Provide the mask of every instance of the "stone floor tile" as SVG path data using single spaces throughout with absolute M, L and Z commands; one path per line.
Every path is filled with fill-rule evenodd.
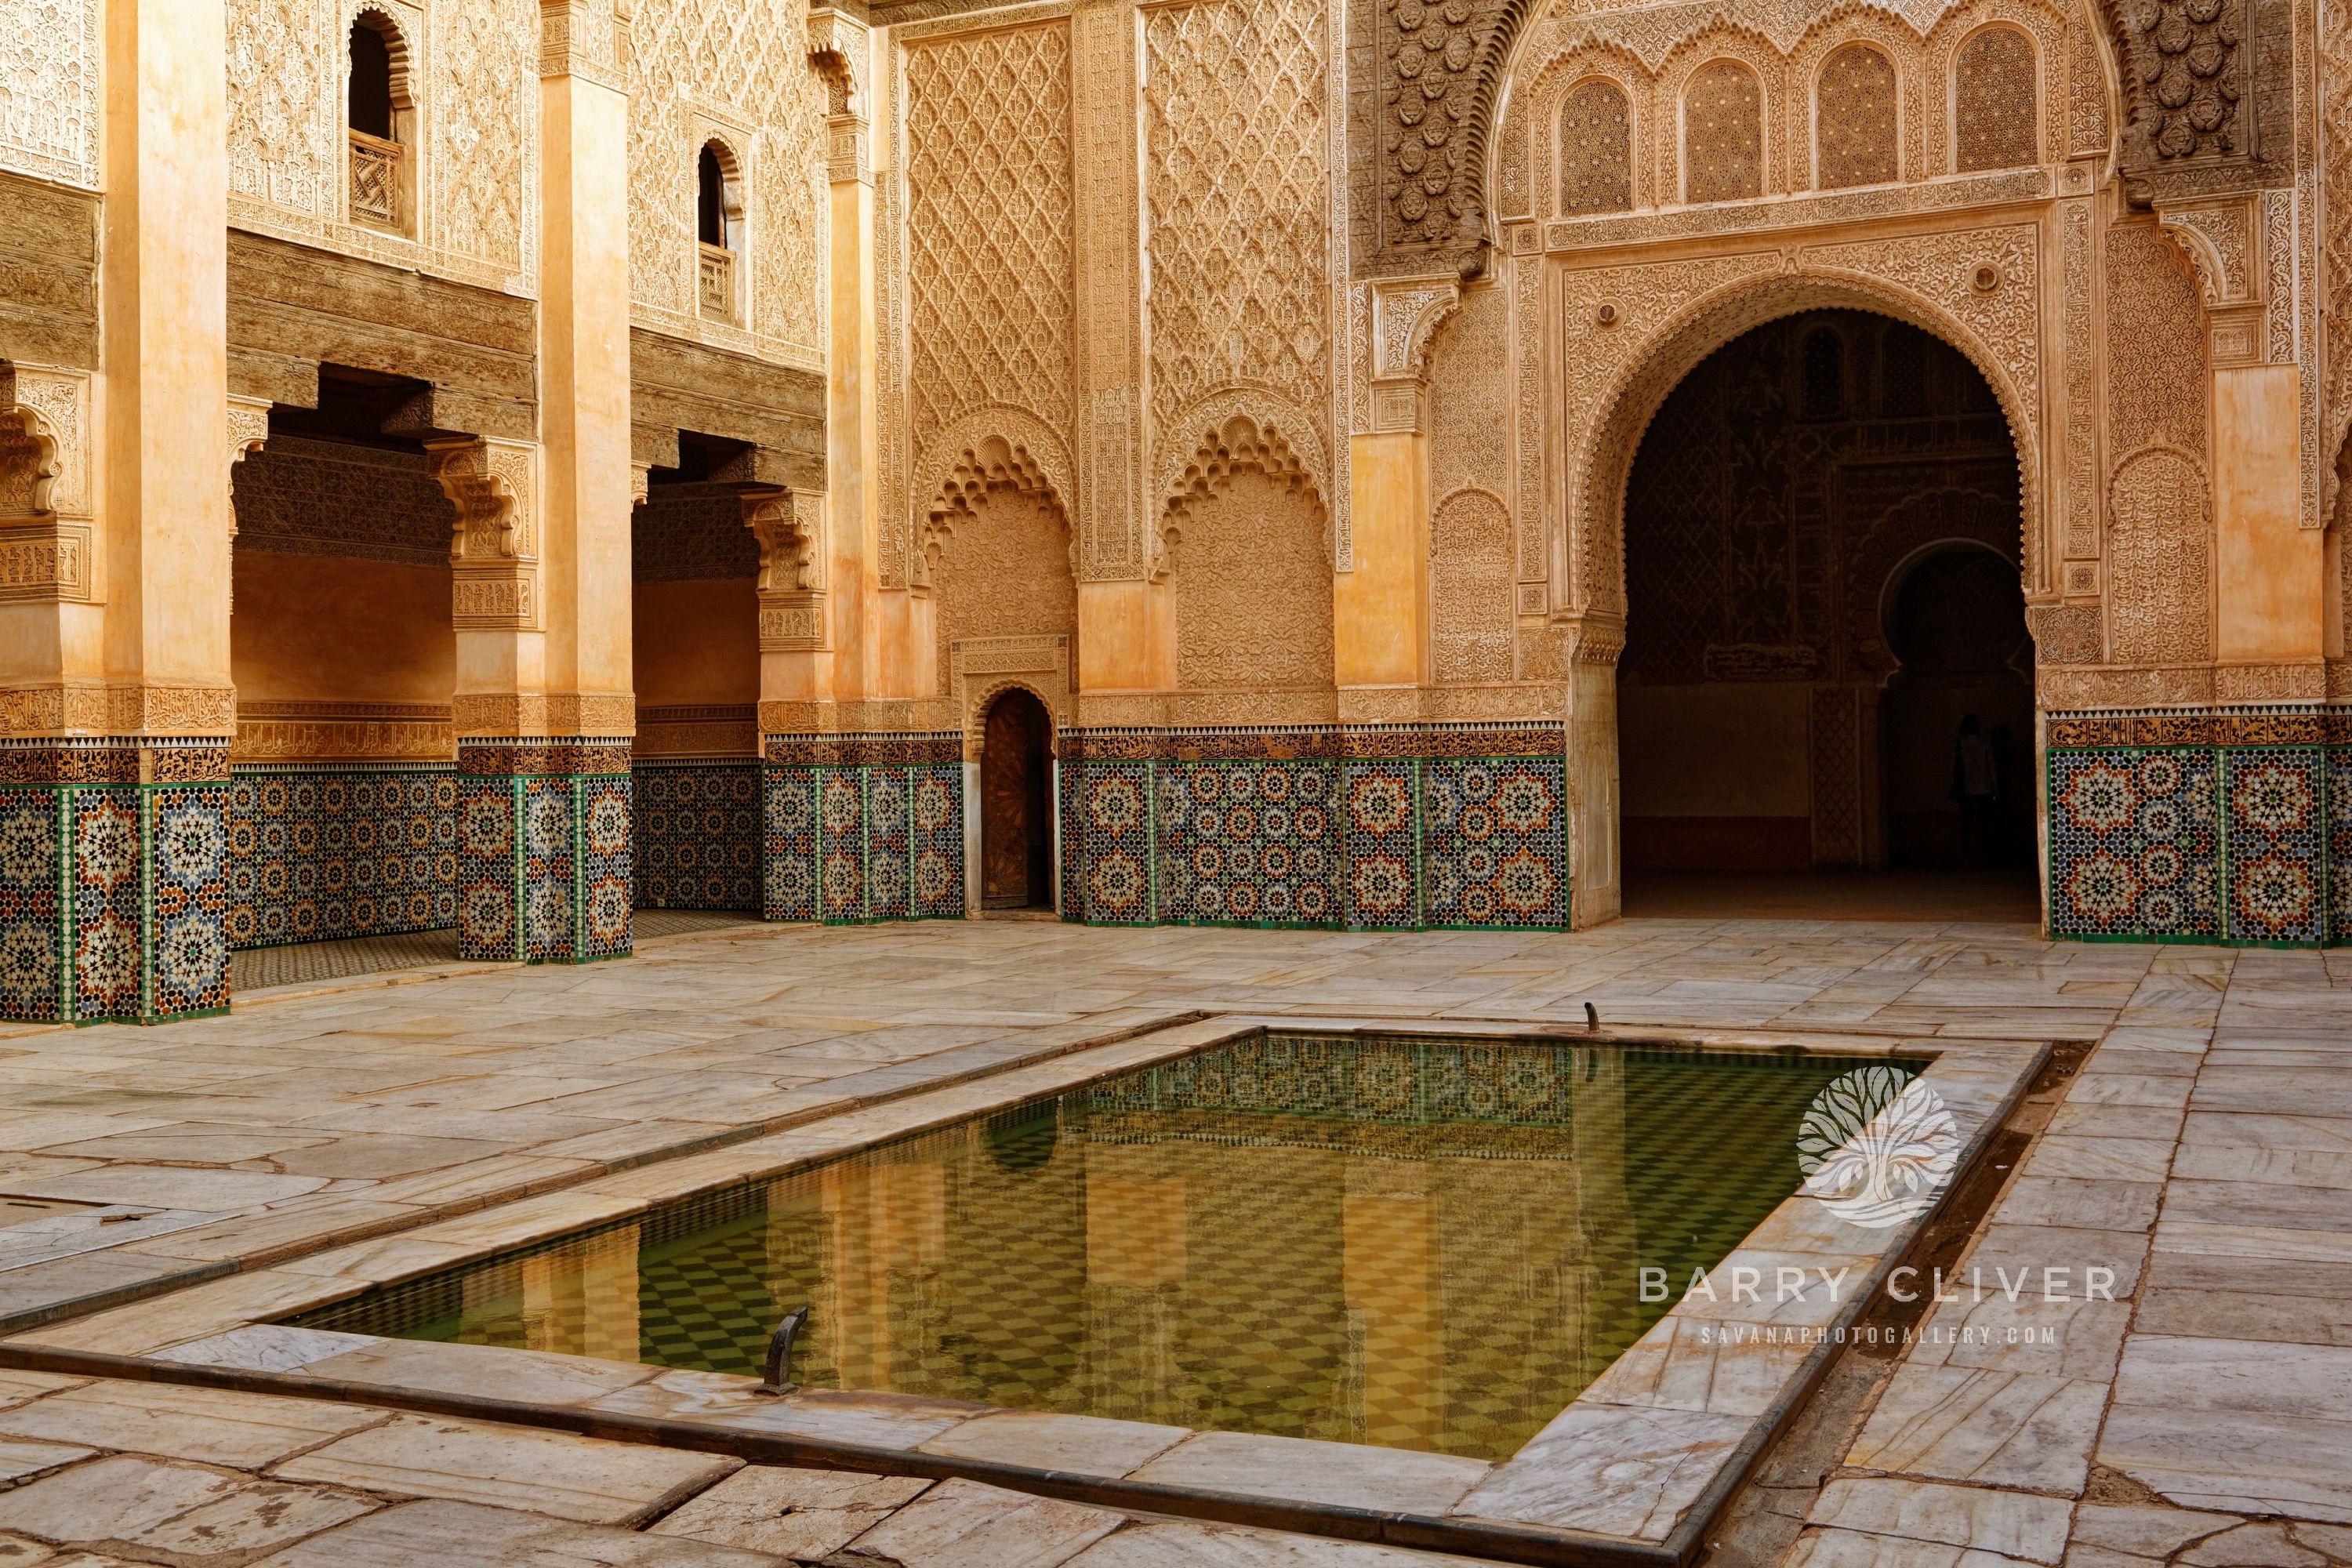
M 819 1559 L 840 1549 L 934 1484 L 929 1479 L 751 1464 L 688 1500 L 650 1527 L 651 1531 L 808 1561 Z
M 1575 1403 L 1470 1491 L 1452 1509 L 1454 1513 L 1657 1541 L 1667 1535 L 1749 1429 L 1748 1417 L 1683 1411 L 1590 1406 Z
M 784 1398 L 757 1394 L 752 1378 L 688 1371 L 671 1371 L 594 1401 L 593 1408 L 613 1413 L 690 1420 L 857 1445 L 913 1449 L 975 1415 L 988 1414 L 992 1407 L 887 1393 L 805 1389 Z
M 2297 1416 L 2352 1423 L 2352 1346 L 2285 1345 L 2217 1338 L 2172 1338 L 2139 1333 L 2130 1338 L 2117 1375 L 2116 1395 L 2117 1404 Z
M 257 1207 L 318 1191 L 329 1184 L 326 1176 L 292 1176 L 191 1168 L 119 1164 L 62 1175 L 28 1179 L 12 1176 L 7 1182 L 8 1190 L 24 1196 L 110 1205 L 138 1205 L 220 1213 Z
M 233 1468 L 255 1468 L 389 1418 L 384 1412 L 323 1401 L 302 1400 L 156 1384 L 100 1382 L 0 1413 L 0 1434 L 195 1460 Z
M 978 1415 L 922 1444 L 925 1451 L 1022 1465 L 1042 1469 L 1108 1477 L 1124 1477 L 1190 1435 L 1188 1428 L 1076 1415 L 1010 1410 Z
M 2146 1230 L 2156 1220 L 2162 1186 L 2161 1182 L 2056 1179 L 2020 1175 L 1999 1201 L 1994 1216 L 1999 1223 L 2120 1231 Z
M 62 1390 L 80 1385 L 89 1380 L 66 1375 L 10 1369 L 0 1369 L 0 1411 Z
M 2071 1507 L 2062 1500 L 2020 1493 L 1903 1479 L 1833 1479 L 1825 1485 L 1808 1519 L 1811 1524 L 1986 1552 L 2040 1563 L 2056 1565 L 2063 1555 Z
M 7 1492 L 0 1514 L 8 1531 L 51 1543 L 100 1549 L 135 1549 L 131 1543 L 185 1552 L 210 1528 L 230 1543 L 212 1550 L 257 1552 L 352 1519 L 375 1508 L 374 1500 L 335 1491 L 252 1480 L 188 1465 L 119 1455 L 74 1467 Z
M 499 1397 L 541 1404 L 565 1405 L 586 1404 L 652 1378 L 659 1369 L 646 1365 L 594 1360 L 586 1357 L 448 1342 L 377 1339 L 304 1366 L 306 1374 L 365 1384 L 469 1394 L 493 1392 Z
M 541 1514 L 437 1499 L 395 1506 L 260 1560 L 252 1568 L 784 1568 L 787 1559 L 679 1537 L 566 1521 Z
M 2168 1224 L 2199 1224 L 2251 1228 L 2336 1231 L 2352 1230 L 2352 1198 L 2340 1189 L 2317 1183 L 2284 1184 L 2247 1180 L 2189 1180 L 2177 1175 L 2165 1192 L 2164 1217 Z
M 2046 1135 L 2036 1142 L 2024 1167 L 2026 1175 L 2047 1178 L 2079 1178 L 2132 1181 L 2163 1181 L 2168 1173 L 2175 1146 L 2169 1139 L 2138 1139 Z
M 2004 1568 L 2021 1567 L 2022 1560 L 1952 1545 L 1841 1529 L 1808 1529 L 1782 1563 L 1781 1568 Z
M 1155 1521 L 1134 1524 L 1097 1542 L 1069 1561 L 1067 1568 L 1433 1568 L 1470 1563 L 1470 1559 L 1372 1544 L 1231 1526 L 1171 1521 Z
M 1889 1384 L 1847 1457 L 1853 1466 L 1927 1477 L 2079 1496 L 2086 1479 L 2090 1455 L 2106 1404 L 2107 1384 L 1991 1369 L 1905 1364 Z
M 252 1324 L 153 1352 L 155 1359 L 194 1364 L 231 1366 L 270 1372 L 301 1372 L 312 1363 L 355 1350 L 385 1342 L 376 1337 L 271 1324 Z
M 2183 1121 L 2182 1110 L 2157 1108 L 2062 1103 L 2053 1115 L 2046 1132 L 2051 1135 L 2172 1140 L 2179 1134 Z
M 2286 1525 L 2274 1522 L 2246 1523 L 2195 1543 L 2175 1560 L 2188 1568 L 2327 1568 L 2327 1555 L 2293 1540 Z
M 2352 1422 L 2117 1402 L 2108 1412 L 2095 1458 L 2097 1463 L 2120 1471 L 2185 1508 L 2272 1514 L 2337 1523 L 2352 1523 Z
M 851 1542 L 845 1555 L 876 1557 L 911 1568 L 1055 1568 L 1127 1522 L 1125 1515 L 995 1488 L 961 1479 L 940 1482 Z
M 397 1495 L 436 1497 L 527 1509 L 569 1520 L 612 1524 L 636 1523 L 707 1486 L 742 1465 L 738 1459 L 640 1446 L 606 1443 L 532 1428 L 402 1415 L 280 1464 L 274 1473 L 282 1479 L 319 1481 Z
M 1244 1433 L 1201 1432 L 1132 1472 L 1135 1480 L 1259 1496 L 1287 1497 L 1352 1507 L 1435 1515 L 1446 1513 L 1493 1468 L 1486 1461 L 1448 1455 Z
M 0 1486 L 14 1484 L 67 1464 L 91 1457 L 97 1450 L 89 1447 L 0 1436 Z
M 2039 1295 L 2044 1269 L 2066 1269 L 2064 1289 L 2076 1296 L 2085 1293 L 2085 1268 L 2095 1267 L 2114 1270 L 2114 1279 L 2107 1293 L 2120 1301 L 2138 1291 L 2149 1258 L 2150 1237 L 2145 1233 L 1994 1223 L 1979 1230 L 1978 1241 L 1956 1270 L 1957 1280 L 1964 1283 L 1970 1269 L 1978 1270 L 1997 1288 L 2005 1269 L 2009 1278 L 2019 1278 L 2021 1270 L 2031 1270 L 2034 1293 Z M 1947 1294 L 1954 1293 L 1954 1282 L 1947 1280 Z
M 2235 1516 L 2134 1505 L 2124 1506 L 2084 1504 L 2077 1509 L 2072 1531 L 2074 1543 L 2162 1562 L 2186 1544 L 2241 1523 Z
M 1724 1413 L 1754 1417 L 1769 1410 L 1780 1398 L 1814 1348 L 1809 1344 L 1742 1330 L 1748 1327 L 1671 1315 L 1657 1323 L 1590 1384 L 1580 1398 L 1589 1404 Z

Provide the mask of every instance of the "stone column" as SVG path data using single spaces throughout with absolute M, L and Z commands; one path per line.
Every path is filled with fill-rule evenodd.
M 0 838 L 12 851 L 0 873 L 0 1017 L 153 1022 L 226 1009 L 226 779 L 235 704 L 228 642 L 230 502 L 221 458 L 228 428 L 226 334 L 226 138 L 224 19 L 219 10 L 158 0 L 114 0 L 100 35 L 102 205 L 97 363 L 0 366 Z
M 869 122 L 873 38 L 869 29 L 844 13 L 827 8 L 810 13 L 810 60 L 827 87 L 828 220 L 827 497 L 798 499 L 803 509 L 814 500 L 832 519 L 823 571 L 835 586 L 829 653 L 808 686 L 773 695 L 804 700 L 931 696 L 929 626 L 919 640 L 910 635 L 911 595 L 875 592 L 879 526 L 876 222 Z M 763 699 L 769 695 L 763 650 Z
M 428 444 L 432 471 L 458 509 L 453 553 L 458 675 L 453 711 L 458 738 L 461 953 L 474 959 L 583 963 L 630 952 L 631 863 L 632 607 L 630 517 L 635 481 L 629 405 L 625 28 L 600 25 L 584 0 L 541 0 L 540 211 L 540 446 L 474 439 Z
M 1365 285 L 1370 295 L 1370 428 L 1351 433 L 1350 486 L 1353 546 L 1352 569 L 1334 576 L 1335 676 L 1343 722 L 1417 716 L 1398 709 L 1427 678 L 1430 629 L 1429 542 L 1430 505 L 1424 407 L 1427 344 L 1437 326 L 1459 306 L 1459 282 L 1450 276 L 1382 280 Z

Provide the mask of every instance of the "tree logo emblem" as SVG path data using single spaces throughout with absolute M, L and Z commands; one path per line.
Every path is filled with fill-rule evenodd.
M 1817 1094 L 1801 1121 L 1796 1143 L 1804 1194 L 1822 1199 L 1828 1209 L 1850 1224 L 1871 1230 L 1895 1226 L 1927 1210 L 1954 1174 L 1961 1146 L 1956 1122 L 1940 1097 L 1922 1080 L 1892 1067 L 1874 1066 L 1847 1072 Z

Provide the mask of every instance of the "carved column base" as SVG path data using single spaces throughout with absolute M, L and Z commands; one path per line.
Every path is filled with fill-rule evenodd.
M 564 737 L 465 740 L 458 748 L 458 909 L 461 958 L 480 961 L 583 963 L 626 955 L 632 951 L 631 911 L 633 902 L 631 748 L 627 739 Z
M 227 742 L 152 743 L 110 737 L 0 742 L 0 1017 L 16 1021 L 158 1023 L 225 1012 L 229 1008 Z

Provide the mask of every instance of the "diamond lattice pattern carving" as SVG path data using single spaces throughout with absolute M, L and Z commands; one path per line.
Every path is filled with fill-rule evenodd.
M 909 47 L 906 61 L 910 391 L 915 450 L 923 452 L 943 426 L 971 407 L 996 401 L 1027 408 L 1057 430 L 1067 431 L 1072 418 L 1073 316 L 1071 92 L 1067 26 L 1059 22 Z
M 1327 16 L 1321 0 L 1277 0 L 1254 5 L 1228 1 L 1152 10 L 1146 26 L 1152 402 L 1160 430 L 1212 390 L 1251 383 L 1276 391 L 1308 411 L 1328 447 L 1329 310 L 1326 146 Z
M 1960 173 L 2029 165 L 2036 161 L 2036 94 L 2032 45 L 2021 32 L 2004 26 L 1983 29 L 1961 47 L 1955 67 L 1956 167 Z
M 1762 193 L 1761 91 L 1756 74 L 1737 62 L 1717 59 L 1694 72 L 1685 93 L 1685 200 L 1694 203 L 1754 198 Z
M 825 212 L 823 189 L 825 89 L 808 63 L 804 7 L 789 0 L 741 0 L 723 6 L 702 0 L 639 0 L 633 21 L 630 113 L 630 251 L 632 300 L 654 310 L 692 319 L 699 257 L 695 230 L 696 159 L 702 142 L 685 111 L 694 107 L 751 106 L 725 110 L 730 120 L 754 111 L 760 116 L 747 145 L 735 145 L 736 132 L 724 135 L 748 170 L 747 244 L 751 278 L 751 328 L 764 347 L 781 344 L 794 359 L 823 353 Z
M 1893 62 L 1876 49 L 1851 44 L 1833 52 L 1820 73 L 1816 106 L 1820 187 L 1829 189 L 1888 183 L 1897 180 L 1896 74 Z
M 1624 92 L 1612 82 L 1591 79 L 1569 93 L 1562 109 L 1559 142 L 1560 215 L 1567 216 L 1622 211 L 1632 207 L 1629 107 Z

